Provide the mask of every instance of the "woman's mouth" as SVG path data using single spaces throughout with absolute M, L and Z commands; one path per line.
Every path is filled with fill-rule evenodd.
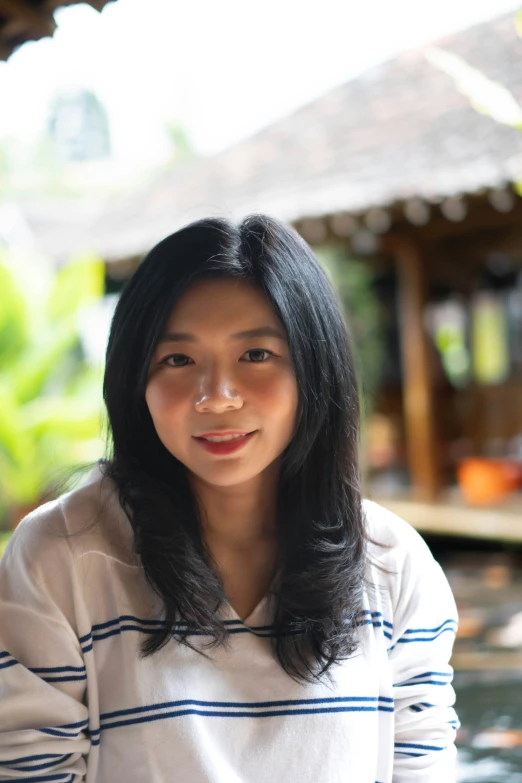
M 257 430 L 252 432 L 241 435 L 212 436 L 204 437 L 195 437 L 195 440 L 207 451 L 213 454 L 220 455 L 225 455 L 235 452 L 244 447 L 257 432 Z

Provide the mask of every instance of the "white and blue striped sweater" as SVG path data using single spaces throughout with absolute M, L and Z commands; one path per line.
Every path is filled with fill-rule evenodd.
M 132 545 L 132 532 L 109 483 L 95 473 L 87 484 L 36 510 L 18 526 L 0 563 L 0 781 L 67 783 L 399 783 L 452 783 L 454 778 L 456 714 L 449 661 L 457 623 L 456 606 L 445 576 L 415 529 L 374 503 L 364 501 L 370 536 L 392 548 L 371 546 L 364 609 L 360 616 L 362 644 L 357 655 L 334 668 L 332 680 L 312 685 L 297 684 L 282 669 L 272 654 L 269 600 L 264 599 L 243 623 L 228 605 L 222 617 L 230 632 L 228 647 L 209 650 L 207 658 L 173 641 L 154 656 L 140 660 L 139 647 L 144 635 L 160 628 L 160 601 L 147 584 Z M 194 643 L 205 645 L 204 633 Z

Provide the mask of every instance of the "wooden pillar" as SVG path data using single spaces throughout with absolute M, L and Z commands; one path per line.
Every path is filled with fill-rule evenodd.
M 439 459 L 439 449 L 436 431 L 434 392 L 431 370 L 428 340 L 423 322 L 426 299 L 426 266 L 421 247 L 411 238 L 396 236 L 383 237 L 383 246 L 393 254 L 397 266 L 399 289 L 398 311 L 403 369 L 403 401 L 409 466 L 413 493 L 418 500 L 434 501 L 441 487 L 441 477 Z

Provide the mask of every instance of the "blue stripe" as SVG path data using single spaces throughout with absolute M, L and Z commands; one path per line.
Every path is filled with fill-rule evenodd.
M 76 676 L 56 677 L 41 677 L 45 682 L 52 683 L 60 682 L 77 681 L 83 681 L 87 680 L 87 675 L 80 675 Z
M 54 736 L 62 737 L 72 739 L 76 738 L 81 733 L 82 729 L 86 729 L 89 720 L 85 720 L 74 723 L 61 725 L 53 728 L 42 728 L 37 731 Z M 69 729 L 78 729 L 78 731 L 71 733 L 66 732 Z
M 434 635 L 430 637 L 420 637 L 409 639 L 404 638 L 404 636 L 398 639 L 387 651 L 388 655 L 393 650 L 397 644 L 401 643 L 424 642 L 428 642 L 436 640 L 443 632 L 450 631 L 456 634 L 458 626 L 458 622 L 452 619 L 448 619 L 438 627 L 433 629 L 425 629 L 421 628 L 417 629 L 408 629 L 404 631 L 404 635 L 408 634 L 427 633 L 433 633 Z
M 63 774 L 48 776 L 42 776 L 26 778 L 18 778 L 0 779 L 0 783 L 13 783 L 13 780 L 18 780 L 24 783 L 40 783 L 47 781 L 50 783 L 71 783 L 75 776 L 74 774 L 64 773 Z
M 0 665 L 0 669 L 4 669 L 18 664 L 19 663 L 17 660 L 13 659 L 1 664 Z
M 165 628 L 151 628 L 141 627 L 137 625 L 121 625 L 103 633 L 97 632 L 93 635 L 88 647 L 81 647 L 84 653 L 92 650 L 92 641 L 99 641 L 120 634 L 125 631 L 135 631 L 146 634 L 162 633 Z M 258 629 L 264 633 L 259 633 L 257 628 L 244 627 L 230 628 L 228 634 L 248 633 L 267 638 L 275 636 L 275 634 L 265 633 L 264 630 L 267 626 L 260 626 Z M 188 635 L 193 636 L 208 636 L 210 632 L 202 631 L 193 631 Z M 80 640 L 83 645 L 91 635 L 89 634 Z M 302 633 L 298 630 L 293 631 L 287 631 L 288 635 Z M 118 621 L 111 621 L 112 624 Z M 134 622 L 141 622 L 139 619 Z
M 150 722 L 175 717 L 180 717 L 188 715 L 195 715 L 213 717 L 270 717 L 277 716 L 314 714 L 348 712 L 371 712 L 382 711 L 393 712 L 393 707 L 376 707 L 336 707 L 313 709 L 307 709 L 280 711 L 273 711 L 268 713 L 228 712 L 223 712 L 207 711 L 194 709 L 180 710 L 172 712 L 156 714 L 109 724 L 102 727 L 103 730 L 146 722 Z M 92 730 L 92 735 L 91 746 L 99 746 L 100 742 L 100 736 L 101 729 Z
M 447 677 L 451 679 L 453 676 L 453 672 L 449 672 L 427 671 L 429 672 L 424 672 L 414 676 L 408 679 L 411 680 L 418 678 L 432 676 Z M 428 706 L 433 706 L 426 703 L 424 703 Z
M 359 613 L 362 614 L 366 614 L 371 616 L 372 617 L 378 617 L 383 618 L 383 614 L 382 613 L 378 611 L 363 610 Z M 385 620 L 382 620 L 382 624 L 390 628 L 391 629 L 393 629 L 393 625 L 392 623 Z
M 346 702 L 384 702 L 392 705 L 394 699 L 390 697 L 329 697 L 310 699 L 301 699 L 258 702 L 215 702 L 189 699 L 173 701 L 115 711 L 99 715 L 101 721 L 125 715 L 141 713 L 154 710 L 191 705 L 206 707 L 241 708 L 258 709 L 278 707 L 287 707 L 300 705 L 327 704 Z
M 61 667 L 39 668 L 31 668 L 30 671 L 40 674 L 41 673 L 55 673 L 70 672 L 86 672 L 86 666 L 75 667 L 71 666 L 59 666 Z
M 326 707 L 311 709 L 285 710 L 275 710 L 267 712 L 221 712 L 192 709 L 180 710 L 169 713 L 164 713 L 126 720 L 101 726 L 103 730 L 135 724 L 155 721 L 173 717 L 180 717 L 190 715 L 197 715 L 207 717 L 244 718 L 255 718 L 278 717 L 293 715 L 305 715 L 331 713 L 360 712 L 376 712 L 378 708 L 374 706 L 362 707 L 356 707 L 341 706 L 337 707 Z M 391 708 L 379 708 L 385 711 L 392 711 Z
M 45 672 L 76 671 L 86 671 L 85 667 L 80 667 L 62 666 L 64 667 L 46 668 L 34 668 L 28 667 L 27 670 L 39 676 Z M 62 682 L 78 680 L 86 680 L 87 678 L 86 674 L 81 675 L 73 675 L 61 677 L 40 677 L 46 682 Z M 15 665 L 20 665 L 18 660 L 13 659 L 1 664 L 0 665 L 0 669 L 3 669 L 11 667 Z
M 63 729 L 67 729 L 80 728 L 87 726 L 88 720 L 81 720 L 83 721 L 78 721 L 73 723 L 67 724 L 62 724 L 55 728 Z
M 411 682 L 408 681 L 403 683 L 395 684 L 394 683 L 393 687 L 403 687 L 414 686 L 420 684 L 428 684 L 441 686 L 445 686 L 451 684 L 448 682 L 443 682 L 432 680 L 419 680 Z
M 435 705 L 428 703 L 420 703 L 418 704 L 410 705 L 410 709 L 417 712 L 423 711 L 427 708 L 430 708 L 435 706 Z
M 452 623 L 458 625 L 457 621 L 453 619 L 446 619 L 442 624 L 435 628 L 429 628 L 409 629 L 403 632 L 406 634 L 421 633 L 435 633 L 445 626 Z
M 251 717 L 256 718 L 346 712 L 374 712 L 381 711 L 394 713 L 393 698 L 387 697 L 354 697 L 331 697 L 312 699 L 272 701 L 268 702 L 210 702 L 195 700 L 182 700 L 138 707 L 102 714 L 99 718 L 104 722 L 100 729 L 91 731 L 92 745 L 99 745 L 99 735 L 101 730 L 189 715 L 197 715 L 207 717 L 226 717 L 235 718 Z M 298 709 L 266 709 L 277 707 L 289 707 L 298 705 Z M 106 722 L 123 716 L 130 716 L 126 719 L 113 722 Z M 224 706 L 225 710 L 208 709 Z M 161 709 L 169 709 L 169 712 L 156 712 Z M 308 709 L 303 705 L 316 705 Z M 348 706 L 346 702 L 359 703 Z M 171 709 L 173 708 L 188 707 L 187 709 Z M 154 711 L 156 714 L 143 715 Z M 207 709 L 198 709 L 198 707 L 206 707 Z
M 65 761 L 70 758 L 73 754 L 71 753 L 63 756 L 55 757 L 55 761 L 49 761 L 41 764 L 28 766 L 19 766 L 12 770 L 14 771 L 27 771 L 31 772 L 43 769 L 47 769 Z M 2 764 L 6 765 L 9 763 L 4 761 Z M 32 758 L 38 758 L 37 756 Z
M 78 732 L 75 734 L 69 734 L 60 730 L 51 728 L 39 728 L 38 731 L 49 735 L 64 738 L 73 739 L 77 737 L 80 732 Z
M 91 631 L 79 638 L 81 646 L 86 644 L 90 646 L 82 648 L 85 653 L 92 649 L 92 641 L 99 641 L 114 635 L 118 635 L 124 631 L 137 631 L 143 633 L 161 633 L 167 628 L 165 621 L 154 619 L 143 619 L 130 615 L 123 615 L 105 622 L 92 625 Z M 269 637 L 275 636 L 275 629 L 274 625 L 247 626 L 240 620 L 223 620 L 223 624 L 227 626 L 230 634 L 247 633 Z M 189 636 L 208 636 L 210 632 L 195 630 L 191 631 L 187 623 L 176 622 L 173 627 L 181 633 L 188 631 Z M 383 620 L 373 622 L 374 627 L 386 626 L 392 630 L 393 624 Z M 363 610 L 358 614 L 374 617 L 382 617 L 382 613 Z M 302 629 L 288 629 L 287 634 L 302 633 Z M 363 624 L 372 621 L 362 621 Z
M 93 729 L 90 731 L 91 739 L 91 746 L 99 746 L 100 742 L 100 734 L 101 730 L 99 729 Z
M 138 618 L 130 615 L 121 615 L 121 616 L 105 622 L 104 623 L 94 624 L 91 629 L 91 633 L 106 629 L 124 622 L 128 621 L 145 624 L 150 624 L 157 626 L 165 627 L 165 622 L 160 620 L 150 620 Z M 176 627 L 179 623 L 175 623 Z
M 162 633 L 162 629 L 154 628 L 144 628 L 137 626 L 124 625 L 126 626 L 120 626 L 101 634 L 98 633 L 92 637 L 92 641 L 100 641 L 104 639 L 108 638 L 112 636 L 119 635 L 125 631 L 137 631 L 143 633 L 151 634 L 158 633 Z
M 2 651 L 1 653 L 0 651 L 0 658 L 7 657 L 5 656 L 10 656 L 10 653 L 6 651 Z
M 425 642 L 430 642 L 435 640 L 445 632 L 450 631 L 448 632 L 456 633 L 456 628 L 450 627 L 445 627 L 438 633 L 432 637 L 420 637 L 411 639 L 407 639 L 401 638 L 395 644 L 402 643 Z
M 424 745 L 417 743 L 409 743 L 398 742 L 394 743 L 394 748 L 410 748 L 416 750 L 441 751 L 445 749 L 445 747 L 433 746 L 428 745 Z
M 20 763 L 26 763 L 32 761 L 36 761 L 45 758 L 52 758 L 60 760 L 66 757 L 62 756 L 64 755 L 47 753 L 48 754 L 42 754 L 30 756 L 21 757 L 14 759 L 4 760 L 3 759 L 1 763 L 5 765 L 10 765 Z
M 374 627 L 382 628 L 386 624 L 378 620 L 365 619 L 367 620 L 358 621 L 355 625 L 359 627 L 365 625 L 371 625 Z M 383 631 L 383 635 L 388 639 L 392 639 L 392 634 L 387 631 Z

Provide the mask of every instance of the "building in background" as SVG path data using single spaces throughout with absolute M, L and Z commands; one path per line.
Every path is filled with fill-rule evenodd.
M 109 157 L 111 147 L 107 114 L 102 104 L 95 94 L 87 90 L 80 90 L 69 94 L 58 95 L 53 102 L 48 125 L 48 132 L 59 158 L 65 161 L 75 162 L 99 160 Z
M 187 162 L 153 182 L 105 204 L 77 224 L 70 250 L 93 249 L 106 259 L 109 291 L 117 290 L 153 244 L 192 219 L 213 214 L 239 218 L 253 211 L 266 212 L 293 224 L 313 246 L 363 258 L 372 272 L 384 322 L 387 358 L 368 427 L 369 491 L 391 508 L 424 529 L 472 530 L 476 535 L 521 536 L 520 505 L 511 500 L 471 515 L 455 485 L 463 458 L 521 458 L 522 400 L 522 204 L 516 185 L 522 178 L 522 131 L 516 127 L 516 102 L 522 102 L 522 45 L 512 13 L 440 40 L 431 46 L 407 52 L 367 72 L 227 150 L 212 157 Z M 43 249 L 58 260 L 67 258 L 67 233 L 57 213 L 55 221 L 40 222 Z M 476 111 L 477 96 L 482 88 L 489 111 Z

